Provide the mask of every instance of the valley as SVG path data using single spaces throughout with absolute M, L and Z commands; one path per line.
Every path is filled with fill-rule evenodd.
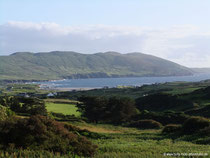
M 21 99 L 23 93 L 32 94 L 29 99 L 32 97 L 37 102 L 34 96 L 44 103 L 46 110 L 43 114 L 53 120 L 73 126 L 68 131 L 75 133 L 79 136 L 85 137 L 94 144 L 98 146 L 91 157 L 97 158 L 118 157 L 126 158 L 127 157 L 142 158 L 146 157 L 151 158 L 155 157 L 160 158 L 167 155 L 180 155 L 180 157 L 190 157 L 190 154 L 199 154 L 209 158 L 210 145 L 209 142 L 209 131 L 210 123 L 208 123 L 210 116 L 209 109 L 210 101 L 209 92 L 210 82 L 208 80 L 200 82 L 175 82 L 160 84 L 145 85 L 141 87 L 122 87 L 116 88 L 96 89 L 84 91 L 50 91 L 39 89 L 37 85 L 23 84 L 25 85 L 13 84 L 2 85 L 1 104 L 5 107 L 5 99 L 7 99 L 7 105 L 12 106 L 12 102 L 11 97 L 16 98 L 23 103 L 25 99 Z M 19 155 L 20 153 L 32 157 L 37 151 L 43 158 L 47 155 L 53 157 L 69 157 L 70 155 L 61 153 L 57 154 L 35 149 L 32 146 L 30 149 L 18 150 L 7 150 L 1 153 L 1 157 L 6 157 L 10 155 Z M 121 102 L 121 107 L 126 102 L 137 110 L 128 115 L 128 111 L 124 111 L 122 117 L 128 119 L 124 120 L 119 119 L 121 114 L 114 110 L 114 106 L 119 106 L 114 102 Z M 15 117 L 19 119 L 31 119 L 33 111 L 21 111 L 13 107 L 11 109 L 16 113 L 7 117 Z M 184 130 L 187 125 L 187 121 L 191 120 L 202 122 L 207 125 L 202 126 L 190 124 L 194 130 L 192 134 L 188 133 L 184 134 Z M 79 107 L 89 106 L 89 101 L 96 106 L 95 109 L 89 108 L 91 116 Z M 50 93 L 58 93 L 54 96 L 46 96 Z M 110 108 L 102 112 L 100 108 L 104 109 L 106 106 Z M 108 115 L 103 112 L 110 110 Z M 5 94 L 11 98 L 5 98 Z M 135 105 L 131 102 L 135 99 Z M 40 114 L 40 110 L 36 112 L 34 113 Z M 205 137 L 201 132 L 205 132 Z M 83 96 L 83 102 L 80 101 Z M 130 101 L 126 99 L 130 97 Z M 93 121 L 97 118 L 97 122 Z M 13 87 L 11 90 L 9 87 Z M 162 95 L 164 98 L 160 98 Z M 115 117 L 117 115 L 119 118 Z

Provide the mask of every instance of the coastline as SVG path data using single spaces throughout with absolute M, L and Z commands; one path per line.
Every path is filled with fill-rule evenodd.
M 40 87 L 40 89 L 58 90 L 61 91 L 78 91 L 95 89 L 108 88 L 112 88 L 117 87 L 121 88 L 126 87 L 139 87 L 143 85 L 160 84 L 170 82 L 198 82 L 208 80 L 210 79 L 210 74 L 195 74 L 191 76 L 178 76 L 158 77 L 130 77 L 124 78 L 126 77 L 120 78 L 99 78 L 79 79 L 59 80 L 53 80 L 53 81 L 37 83 Z
M 50 90 L 63 91 L 63 92 L 66 91 L 84 91 L 96 89 L 101 89 L 104 87 L 70 87 L 72 88 L 68 87 L 70 88 L 57 87 L 55 88 L 49 88 Z
M 76 76 L 78 77 L 69 76 L 64 78 L 56 79 L 27 79 L 29 80 L 25 79 L 0 79 L 0 82 L 9 83 L 30 83 L 34 82 L 32 83 L 41 82 L 49 82 L 69 80 L 87 79 L 94 79 L 111 78 L 135 78 L 152 77 L 178 77 L 193 76 L 197 74 L 202 74 L 200 73 L 191 73 L 193 74 L 185 75 L 135 75 L 131 74 L 125 75 L 113 75 L 107 76 L 109 75 L 105 76 Z

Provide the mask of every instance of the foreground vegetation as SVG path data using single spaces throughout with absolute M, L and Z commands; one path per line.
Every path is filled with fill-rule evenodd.
M 28 118 L 21 118 L 11 117 L 5 120 L 0 122 L 0 139 L 1 149 L 5 151 L 10 151 L 13 149 L 20 149 L 41 150 L 52 151 L 55 153 L 59 153 L 63 155 L 68 155 L 73 157 L 76 156 L 88 156 L 88 157 L 93 155 L 97 147 L 98 146 L 94 145 L 84 137 L 80 136 L 85 132 L 88 133 L 73 126 L 55 121 L 45 116 L 35 115 Z
M 180 140 L 178 141 L 162 136 L 160 130 L 139 130 L 134 133 L 132 128 L 132 132 L 131 130 L 124 133 L 110 134 L 108 135 L 112 138 L 110 139 L 104 140 L 100 140 L 92 141 L 97 144 L 98 144 L 99 148 L 99 152 L 94 156 L 98 158 L 103 158 L 107 157 L 111 158 L 114 157 L 118 157 L 127 158 L 125 157 L 143 158 L 147 157 L 148 158 L 160 158 L 164 157 L 164 153 L 181 153 L 205 153 L 210 154 L 210 145 L 200 145 L 194 144 L 190 142 Z

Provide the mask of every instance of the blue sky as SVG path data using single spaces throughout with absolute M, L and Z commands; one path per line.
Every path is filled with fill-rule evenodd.
M 0 19 L 0 23 L 3 24 L 9 21 L 20 21 L 43 22 L 55 22 L 62 25 L 106 24 L 107 25 L 125 25 L 154 26 L 160 27 L 174 25 L 186 24 L 190 24 L 202 26 L 206 27 L 206 25 L 210 26 L 210 21 L 207 19 L 210 14 L 210 0 L 58 0 L 0 0 L 1 3 L 0 8 L 1 12 Z
M 68 50 L 77 51 L 83 53 L 92 53 L 110 51 L 117 51 L 122 53 L 137 52 L 141 52 L 161 57 L 189 67 L 210 67 L 210 44 L 210 0 L 32 0 L 0 0 L 0 55 L 8 55 L 15 52 L 20 51 L 40 52 L 58 50 Z

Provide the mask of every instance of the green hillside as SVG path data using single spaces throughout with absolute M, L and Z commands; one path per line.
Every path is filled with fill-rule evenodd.
M 153 56 L 140 53 L 136 53 L 122 54 L 114 52 L 99 53 L 93 54 L 82 54 L 74 52 L 63 52 L 56 51 L 52 52 L 44 53 L 39 53 L 21 52 L 15 53 L 9 56 L 0 56 L 0 79 L 19 80 L 44 80 L 53 79 L 76 78 L 86 78 L 109 77 L 114 77 L 137 76 L 170 76 L 187 75 L 191 75 L 192 71 L 189 69 L 172 62 Z

